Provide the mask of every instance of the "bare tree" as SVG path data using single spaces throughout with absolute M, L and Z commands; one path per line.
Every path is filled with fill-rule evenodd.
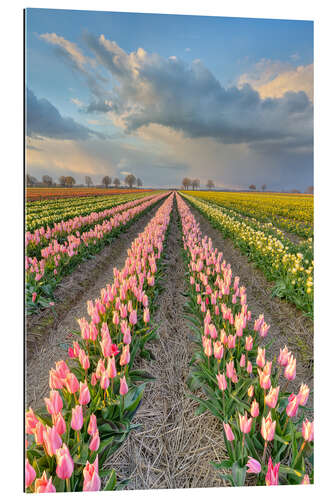
M 38 181 L 35 177 L 28 174 L 26 174 L 26 185 L 28 186 L 32 186 L 38 183 Z
M 85 179 L 85 183 L 89 188 L 92 184 L 93 186 L 93 182 L 90 176 L 86 176 Z
M 110 184 L 111 184 L 112 180 L 110 177 L 111 176 L 104 176 L 102 179 L 102 183 L 107 189 Z
M 193 190 L 195 190 L 196 187 L 197 189 L 200 185 L 200 180 L 198 179 L 193 179 L 191 183 L 192 185 Z
M 114 181 L 113 182 L 116 188 L 120 188 L 119 187 L 121 183 L 122 182 L 118 179 L 120 178 L 114 178 Z
M 51 177 L 48 175 L 44 175 L 42 178 L 43 185 L 44 184 L 48 186 L 52 186 L 53 182 L 52 177 Z
M 66 177 L 64 176 L 60 176 L 59 179 L 59 183 L 62 187 L 66 186 Z
M 255 189 L 256 191 L 256 186 L 253 184 L 252 183 L 249 187 L 249 189 L 254 191 Z
M 309 194 L 313 194 L 314 192 L 314 186 L 308 186 L 306 190 L 306 193 Z
M 76 180 L 71 176 L 66 176 L 65 181 L 65 185 L 69 187 L 73 187 L 73 186 L 76 182 Z
M 141 179 L 139 178 L 137 178 L 137 185 L 138 187 L 142 187 L 143 185 L 143 183 Z
M 188 188 L 191 184 L 192 182 L 190 178 L 186 177 L 184 179 L 183 177 L 182 183 L 182 187 L 183 185 L 185 189 L 189 189 Z
M 300 190 L 294 188 L 294 189 L 291 190 L 291 193 L 296 194 L 300 194 L 301 193 Z
M 206 187 L 209 187 L 207 188 L 212 189 L 214 186 L 215 188 L 215 185 L 213 181 L 214 180 L 209 179 L 207 182 Z
M 128 174 L 125 179 L 125 184 L 126 184 L 130 187 L 128 188 L 132 188 L 136 181 L 136 179 L 134 175 L 132 174 Z
M 264 183 L 261 187 L 262 191 L 265 191 L 267 187 L 266 183 L 265 185 Z

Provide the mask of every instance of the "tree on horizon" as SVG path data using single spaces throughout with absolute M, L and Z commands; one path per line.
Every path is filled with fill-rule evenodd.
M 210 179 L 207 181 L 206 187 L 210 189 L 213 189 L 211 188 L 215 187 L 214 181 Z
M 133 186 L 136 182 L 136 179 L 134 175 L 132 174 L 128 174 L 125 179 L 125 182 L 129 187 L 131 190 Z
M 102 183 L 107 189 L 110 184 L 111 184 L 112 180 L 110 176 L 104 176 L 102 179 Z

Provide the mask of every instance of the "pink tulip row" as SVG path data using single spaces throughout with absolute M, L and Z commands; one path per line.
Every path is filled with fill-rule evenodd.
M 28 252 L 30 247 L 32 246 L 46 245 L 48 240 L 73 233 L 85 225 L 91 225 L 114 215 L 120 212 L 127 210 L 150 200 L 154 198 L 154 194 L 146 197 L 133 200 L 127 202 L 99 212 L 92 212 L 88 215 L 80 215 L 68 220 L 54 223 L 52 227 L 47 226 L 47 228 L 43 227 L 36 229 L 32 234 L 29 230 L 25 234 L 25 241 L 26 251 Z
M 43 453 L 52 466 L 52 458 L 55 457 L 56 467 L 54 476 L 39 468 L 37 462 L 26 459 L 25 479 L 27 491 L 40 492 L 56 492 L 55 482 L 65 481 L 67 491 L 71 491 L 71 479 L 75 471 L 75 449 L 79 455 L 86 439 L 89 443 L 89 457 L 83 470 L 83 491 L 96 491 L 100 489 L 101 483 L 98 467 L 98 455 L 101 445 L 101 438 L 97 423 L 101 409 L 114 405 L 123 411 L 125 396 L 131 387 L 129 363 L 134 354 L 131 350 L 142 330 L 142 324 L 148 327 L 150 321 L 149 298 L 149 289 L 153 288 L 167 228 L 169 224 L 173 201 L 173 194 L 165 200 L 145 229 L 132 243 L 124 266 L 121 271 L 114 269 L 114 282 L 101 290 L 100 298 L 87 302 L 87 309 L 90 322 L 85 318 L 79 319 L 80 337 L 69 349 L 68 354 L 77 367 L 70 369 L 66 362 L 61 359 L 49 372 L 50 397 L 45 399 L 46 409 L 52 420 L 49 425 L 30 408 L 26 415 L 27 451 L 36 447 L 43 458 Z
M 26 256 L 25 263 L 26 274 L 29 281 L 34 281 L 39 282 L 44 275 L 46 268 L 57 276 L 57 268 L 61 261 L 68 263 L 69 259 L 78 254 L 80 247 L 88 247 L 89 244 L 96 244 L 97 240 L 101 240 L 109 233 L 116 228 L 126 224 L 136 216 L 166 196 L 165 194 L 152 197 L 148 200 L 134 207 L 117 214 L 113 217 L 105 221 L 101 224 L 98 224 L 93 228 L 81 234 L 69 235 L 64 244 L 60 244 L 55 240 L 51 241 L 47 247 L 43 248 L 41 252 L 42 257 L 39 261 L 36 257 L 32 258 Z
M 302 384 L 297 394 L 290 394 L 285 410 L 278 411 L 281 393 L 285 393 L 288 383 L 296 378 L 296 358 L 285 347 L 274 362 L 265 359 L 265 348 L 258 346 L 258 341 L 266 337 L 270 327 L 264 322 L 264 315 L 260 315 L 251 325 L 251 313 L 247 305 L 246 288 L 239 286 L 239 276 L 232 281 L 232 271 L 230 265 L 226 263 L 221 252 L 213 248 L 211 238 L 203 237 L 199 225 L 184 200 L 177 193 L 176 198 L 182 224 L 184 249 L 189 259 L 190 284 L 196 299 L 197 310 L 202 322 L 202 356 L 214 378 L 220 394 L 217 398 L 221 402 L 226 440 L 231 444 L 229 448 L 232 461 L 238 459 L 232 444 L 236 437 L 242 441 L 239 449 L 243 453 L 246 435 L 249 443 L 260 433 L 263 441 L 264 451 L 260 461 L 248 455 L 248 473 L 258 474 L 266 469 L 265 484 L 270 485 L 278 484 L 280 462 L 274 465 L 271 457 L 266 461 L 267 446 L 279 437 L 275 434 L 278 428 L 280 437 L 295 432 L 296 428 L 292 420 L 297 416 L 298 410 L 306 405 L 310 390 L 306 384 Z M 229 419 L 225 409 L 228 401 L 235 394 L 239 396 L 247 383 L 248 389 L 244 396 L 242 411 L 238 409 Z M 297 464 L 305 447 L 313 441 L 313 423 L 305 419 L 302 426 L 303 442 L 298 455 L 294 457 Z M 309 483 L 309 478 L 305 473 L 301 483 Z M 280 392 L 280 384 L 285 380 L 283 388 Z

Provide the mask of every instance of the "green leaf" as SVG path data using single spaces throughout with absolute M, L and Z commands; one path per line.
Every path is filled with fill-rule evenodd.
M 110 474 L 107 482 L 105 488 L 104 486 L 104 491 L 112 491 L 116 489 L 116 483 L 117 483 L 116 479 L 116 475 L 114 470 L 113 468 Z
M 245 484 L 246 470 L 246 466 L 242 467 L 237 463 L 239 462 L 234 462 L 232 466 L 232 475 L 234 483 L 237 486 L 242 486 Z

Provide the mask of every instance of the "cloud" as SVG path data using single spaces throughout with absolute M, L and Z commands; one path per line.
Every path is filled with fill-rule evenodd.
M 279 61 L 272 61 L 268 59 L 263 59 L 254 65 L 253 71 L 240 76 L 238 82 L 239 87 L 245 84 L 249 84 L 260 93 L 261 98 L 281 98 L 287 92 L 305 92 L 310 100 L 313 101 L 313 64 L 295 67 L 288 63 L 284 63 Z M 290 57 L 295 60 L 299 54 L 294 54 Z
M 60 36 L 55 33 L 46 33 L 40 35 L 40 38 L 49 43 L 58 47 L 59 51 L 63 54 L 67 54 L 70 58 L 73 64 L 77 66 L 81 71 L 87 63 L 91 63 L 91 59 L 85 57 L 75 43 L 71 42 Z
M 76 106 L 80 108 L 84 106 L 83 102 L 76 98 L 71 98 L 71 102 L 73 102 Z
M 78 123 L 70 117 L 63 117 L 59 112 L 56 107 L 51 104 L 48 100 L 43 98 L 38 99 L 32 91 L 27 89 L 26 109 L 27 129 L 27 136 L 32 137 L 44 137 L 53 138 L 59 140 L 86 140 L 93 135 L 105 138 L 105 136 L 94 131 Z
M 226 144 L 246 143 L 254 147 L 256 142 L 262 143 L 266 140 L 267 148 L 272 140 L 276 145 L 279 140 L 282 148 L 287 138 L 296 147 L 306 141 L 311 145 L 312 139 L 313 107 L 305 92 L 288 91 L 279 97 L 265 98 L 243 79 L 240 87 L 224 88 L 199 59 L 188 64 L 177 58 L 163 58 L 157 54 L 150 54 L 140 48 L 136 51 L 128 54 L 113 41 L 108 40 L 103 34 L 99 37 L 86 33 L 84 37 L 85 42 L 99 63 L 112 74 L 116 82 L 112 90 L 111 105 L 104 110 L 112 117 L 116 126 L 121 126 L 127 133 L 132 133 L 149 124 L 158 124 L 181 132 L 188 137 L 209 137 Z M 96 105 L 92 102 L 91 109 L 95 109 Z M 98 108 L 102 112 L 103 104 Z

